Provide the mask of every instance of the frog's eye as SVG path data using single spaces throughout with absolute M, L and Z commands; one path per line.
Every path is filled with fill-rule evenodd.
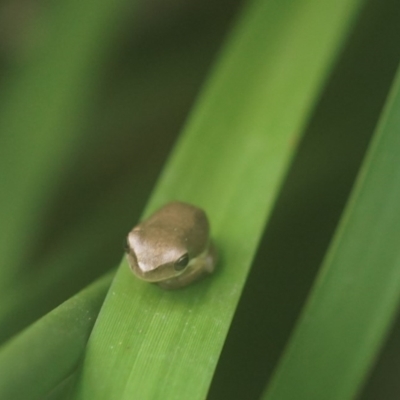
M 176 271 L 182 271 L 188 265 L 189 261 L 189 257 L 188 253 L 185 253 L 185 254 L 175 261 L 174 267 Z

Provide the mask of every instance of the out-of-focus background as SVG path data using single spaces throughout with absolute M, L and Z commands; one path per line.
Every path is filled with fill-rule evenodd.
M 13 233 L 22 241 L 9 257 L 14 263 L 0 278 L 5 287 L 7 302 L 20 304 L 9 314 L 5 312 L 0 336 L 3 340 L 64 300 L 107 270 L 117 266 L 122 256 L 125 235 L 138 220 L 159 174 L 240 5 L 237 0 L 226 0 L 215 2 L 152 1 L 148 2 L 119 2 L 114 9 L 102 9 L 103 2 L 98 2 L 99 13 L 91 19 L 79 21 L 81 8 L 94 6 L 91 1 L 58 3 L 45 1 L 11 0 L 0 3 L 0 115 L 5 116 L 0 133 L 0 180 L 2 205 L 6 204 L 0 229 L 7 242 L 11 242 L 9 227 L 18 225 L 23 229 L 28 223 L 10 210 L 15 196 L 30 219 L 34 213 L 34 230 L 27 233 L 20 230 Z M 31 289 L 36 304 L 33 311 L 24 305 L 28 299 L 17 294 Z M 26 180 L 35 180 L 43 187 L 43 194 L 38 195 Z M 53 270 L 47 283 L 40 282 L 46 273 Z M 24 114 L 14 115 L 15 110 L 22 110 Z M 77 87 L 71 89 L 68 79 Z

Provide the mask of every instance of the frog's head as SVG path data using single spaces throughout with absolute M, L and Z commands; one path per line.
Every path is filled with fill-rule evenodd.
M 152 216 L 135 227 L 129 234 L 127 240 L 127 257 L 132 270 L 139 278 L 151 282 L 158 282 L 168 280 L 181 275 L 191 267 L 196 268 L 196 258 L 207 250 L 209 242 L 209 225 L 206 215 L 203 210 L 189 204 L 181 202 L 171 202 L 156 212 Z
M 196 254 L 187 247 L 185 239 L 182 239 L 182 232 L 178 232 L 172 228 L 168 229 L 164 229 L 148 227 L 144 229 L 137 227 L 129 233 L 127 240 L 127 255 L 132 271 L 141 279 L 151 282 L 157 282 L 172 278 L 181 274 L 189 265 L 191 260 L 195 258 Z

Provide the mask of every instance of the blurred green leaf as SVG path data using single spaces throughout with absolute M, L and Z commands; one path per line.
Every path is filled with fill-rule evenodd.
M 73 373 L 65 379 L 47 394 L 43 399 L 44 400 L 70 400 L 75 383 L 77 375 L 76 371 Z
M 36 52 L 25 66 L 13 73 L 3 90 L 0 100 L 0 179 L 2 186 L 0 193 L 0 221 L 5 229 L 0 229 L 0 252 L 1 256 L 0 289 L 7 288 L 20 273 L 26 264 L 24 258 L 31 250 L 39 224 L 58 182 L 64 171 L 74 160 L 73 154 L 80 139 L 82 117 L 91 105 L 95 94 L 101 64 L 99 60 L 104 56 L 120 20 L 124 17 L 128 3 L 124 0 L 116 1 L 71 0 L 53 3 L 46 14 L 44 39 Z
M 400 68 L 393 88 L 351 198 L 304 311 L 282 359 L 263 398 L 267 400 L 282 399 L 314 399 L 339 400 L 354 399 L 385 339 L 400 302 L 400 249 L 399 245 L 400 229 L 400 165 L 398 159 L 400 148 Z
M 127 195 L 128 189 L 124 181 L 124 185 L 119 187 L 107 196 L 100 198 L 97 204 L 93 204 L 90 212 L 75 225 L 74 230 L 64 237 L 60 244 L 49 251 L 40 261 L 40 265 L 32 265 L 38 269 L 34 274 L 27 274 L 2 294 L 2 301 L 0 305 L 0 344 L 30 324 L 63 301 L 77 292 L 79 287 L 83 287 L 93 280 L 93 275 L 104 273 L 104 266 L 100 265 L 102 260 L 98 259 L 99 248 L 109 245 L 107 233 L 126 215 L 115 215 L 115 197 L 119 198 L 119 205 L 125 209 L 132 204 L 132 196 Z M 113 256 L 116 257 L 123 252 L 123 244 L 122 239 L 117 253 Z M 104 265 L 109 268 L 117 266 L 117 262 L 113 265 Z
M 372 137 L 394 78 L 399 60 L 400 24 L 400 3 L 392 0 L 370 0 L 365 4 L 324 88 L 305 130 L 304 135 L 286 178 L 261 241 L 220 357 L 207 398 L 208 400 L 233 399 L 259 399 L 279 360 L 294 328 L 339 222 Z M 374 400 L 400 398 L 399 391 L 397 396 L 377 396 Z M 392 372 L 396 382 L 398 368 L 394 367 Z M 391 358 L 395 358 L 396 351 L 391 353 Z
M 331 66 L 361 2 L 348 0 L 321 2 L 314 0 L 288 2 L 262 0 L 254 2 L 237 25 L 205 90 L 163 174 L 145 214 L 172 199 L 184 200 L 201 206 L 208 212 L 221 259 L 216 276 L 192 286 L 175 292 L 166 292 L 157 287 L 135 279 L 123 261 L 89 341 L 76 397 L 82 399 L 175 398 L 192 399 L 205 397 L 224 340 L 267 217 L 270 212 L 301 133 Z
M 0 349 L 0 399 L 32 400 L 41 398 L 71 374 L 76 367 L 84 349 L 91 330 L 114 274 L 110 273 L 48 314 L 12 340 L 3 345 Z

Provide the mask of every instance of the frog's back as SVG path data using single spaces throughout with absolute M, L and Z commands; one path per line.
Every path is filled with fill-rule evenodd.
M 179 236 L 185 242 L 192 253 L 197 254 L 202 251 L 207 245 L 209 234 L 209 225 L 207 217 L 203 210 L 192 205 L 183 202 L 175 201 L 167 204 L 157 211 L 148 219 L 144 221 L 140 224 L 143 228 L 152 230 L 154 229 L 158 230 L 160 234 Z

